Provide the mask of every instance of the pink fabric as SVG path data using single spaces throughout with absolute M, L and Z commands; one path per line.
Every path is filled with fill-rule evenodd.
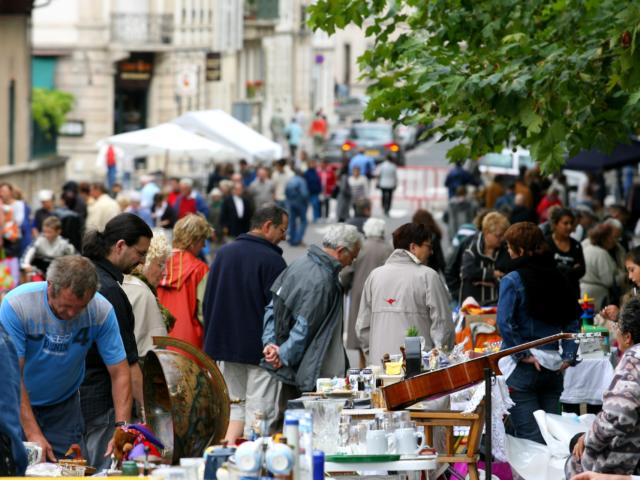
M 492 475 L 496 476 L 501 480 L 513 480 L 513 477 L 510 465 L 505 462 L 492 462 Z M 468 464 L 464 463 L 455 463 L 453 466 L 453 470 L 457 473 L 461 475 L 462 477 L 466 477 L 468 473 Z M 479 461 L 477 464 L 479 470 L 484 470 L 485 462 Z

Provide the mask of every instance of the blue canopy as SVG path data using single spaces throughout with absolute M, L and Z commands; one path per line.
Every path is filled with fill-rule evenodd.
M 630 165 L 635 165 L 640 163 L 640 142 L 632 141 L 628 144 L 620 144 L 609 154 L 607 154 L 595 149 L 580 152 L 579 154 L 567 160 L 564 166 L 565 169 L 585 171 L 598 171 L 615 169 Z

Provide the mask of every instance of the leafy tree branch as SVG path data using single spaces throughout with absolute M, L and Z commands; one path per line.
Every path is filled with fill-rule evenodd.
M 374 45 L 358 59 L 371 99 L 364 114 L 371 119 L 379 118 L 412 123 L 428 123 L 437 117 L 444 120 L 438 129 L 445 139 L 462 141 L 447 154 L 451 160 L 476 157 L 509 145 L 521 145 L 529 149 L 546 171 L 556 170 L 564 163 L 565 157 L 593 147 L 609 151 L 638 129 L 640 118 L 640 60 L 638 48 L 640 24 L 640 3 L 615 0 L 320 0 L 308 7 L 310 27 L 331 33 L 350 24 L 361 26 Z

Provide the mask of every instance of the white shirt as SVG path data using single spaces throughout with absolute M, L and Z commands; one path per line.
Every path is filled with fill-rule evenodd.
M 392 189 L 396 188 L 397 184 L 397 169 L 396 165 L 388 160 L 385 160 L 381 165 L 378 172 L 378 184 L 379 188 Z
M 243 218 L 244 216 L 244 203 L 242 198 L 234 195 L 232 198 L 233 198 L 234 203 L 238 217 L 239 218 Z

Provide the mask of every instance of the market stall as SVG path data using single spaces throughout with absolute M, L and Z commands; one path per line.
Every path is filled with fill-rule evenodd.
M 282 147 L 225 112 L 221 110 L 189 111 L 172 121 L 185 129 L 203 136 L 232 150 L 250 163 L 275 161 L 282 157 Z
M 234 446 L 220 444 L 228 424 L 230 402 L 224 380 L 214 363 L 198 349 L 169 337 L 154 338 L 156 346 L 144 361 L 146 423 L 119 427 L 114 438 L 116 449 L 111 473 L 149 473 L 172 480 L 199 480 L 257 478 L 267 473 L 295 479 L 318 478 L 336 473 L 367 477 L 375 475 L 384 478 L 419 478 L 420 473 L 431 472 L 437 476 L 447 469 L 475 480 L 479 478 L 479 468 L 492 472 L 494 458 L 499 469 L 508 463 L 508 445 L 513 442 L 505 433 L 502 419 L 512 405 L 504 380 L 499 374 L 498 360 L 514 353 L 564 338 L 599 338 L 600 332 L 583 334 L 560 334 L 499 352 L 493 344 L 465 351 L 463 342 L 451 352 L 423 351 L 420 337 L 408 337 L 400 355 L 391 355 L 383 365 L 349 370 L 345 378 L 318 379 L 316 390 L 290 402 L 284 416 L 284 430 L 272 437 L 267 435 L 266 421 L 259 414 L 248 438 Z M 80 458 L 66 465 L 38 464 L 38 448 L 31 448 L 29 474 L 53 476 L 92 471 Z M 492 434 L 484 436 L 484 449 L 493 453 L 481 466 L 479 454 L 483 430 Z M 551 418 L 548 431 L 554 432 Z M 519 466 L 525 472 L 529 465 Z

